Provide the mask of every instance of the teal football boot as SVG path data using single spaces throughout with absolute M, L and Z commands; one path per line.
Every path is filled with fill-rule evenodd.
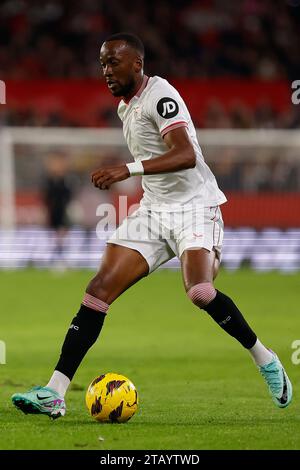
M 269 391 L 275 404 L 281 408 L 287 407 L 291 401 L 292 397 L 292 385 L 285 371 L 285 370 L 276 354 L 272 351 L 273 356 L 273 360 L 269 363 L 263 366 L 258 366 L 260 372 L 264 378 L 269 388 Z
M 55 419 L 65 415 L 66 407 L 64 399 L 60 397 L 56 391 L 48 387 L 44 387 L 38 386 L 33 388 L 27 392 L 23 393 L 15 393 L 12 397 L 12 401 L 15 406 L 26 414 L 44 414 L 48 416 L 53 419 Z

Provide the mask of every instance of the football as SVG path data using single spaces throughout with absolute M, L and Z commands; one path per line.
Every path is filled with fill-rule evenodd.
M 126 377 L 117 373 L 107 373 L 99 376 L 94 379 L 89 386 L 86 393 L 86 404 L 91 416 L 100 422 L 107 423 L 123 423 L 127 421 L 136 413 L 138 406 L 138 396 L 137 391 L 133 383 Z

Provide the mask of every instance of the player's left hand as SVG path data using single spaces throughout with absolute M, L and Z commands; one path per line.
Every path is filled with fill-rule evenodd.
M 91 179 L 94 186 L 102 190 L 105 189 L 109 189 L 112 184 L 123 180 L 127 179 L 130 175 L 129 171 L 126 165 L 120 165 L 122 166 L 108 167 L 100 169 L 93 172 L 91 176 Z

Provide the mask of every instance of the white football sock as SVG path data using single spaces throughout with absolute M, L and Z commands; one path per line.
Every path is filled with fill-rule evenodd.
M 255 363 L 259 366 L 263 366 L 271 362 L 274 358 L 272 352 L 268 349 L 257 339 L 256 343 L 255 344 L 252 348 L 248 350 L 252 356 L 253 359 Z
M 65 395 L 67 390 L 70 383 L 70 379 L 65 375 L 59 371 L 55 370 L 46 387 L 49 387 L 53 389 L 54 389 L 63 399 Z

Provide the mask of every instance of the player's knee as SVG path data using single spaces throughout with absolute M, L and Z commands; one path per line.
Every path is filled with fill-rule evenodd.
M 86 292 L 88 294 L 99 299 L 100 299 L 104 302 L 109 303 L 110 297 L 110 292 L 104 278 L 101 275 L 97 274 L 90 282 L 87 287 Z
M 204 282 L 195 285 L 191 287 L 187 293 L 188 297 L 190 298 L 192 302 L 200 308 L 204 308 L 207 305 L 214 299 L 216 295 L 216 291 L 212 283 L 208 282 Z

